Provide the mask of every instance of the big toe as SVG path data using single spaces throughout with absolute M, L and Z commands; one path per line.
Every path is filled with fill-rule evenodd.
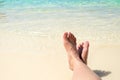
M 82 55 L 83 60 L 87 63 L 87 59 L 89 47 L 89 43 L 90 42 L 86 41 L 82 44 L 83 48 Z
M 63 39 L 66 40 L 67 40 L 68 36 L 68 32 L 65 32 L 63 36 Z
M 68 40 L 68 36 L 69 36 L 68 32 L 65 32 L 63 36 L 64 47 L 69 41 Z
M 63 36 L 64 48 L 65 46 L 66 51 L 68 51 L 70 46 L 69 35 L 68 31 L 67 33 L 66 31 Z

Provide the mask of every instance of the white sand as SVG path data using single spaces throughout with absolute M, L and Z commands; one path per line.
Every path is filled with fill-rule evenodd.
M 71 78 L 71 71 L 68 69 L 67 58 L 64 50 L 63 47 L 62 48 L 60 44 L 60 46 L 53 42 L 53 44 L 50 40 L 48 43 L 48 41 L 44 39 L 43 41 L 41 38 L 41 40 L 37 37 L 25 36 L 12 33 L 0 32 L 1 33 L 0 36 L 0 80 L 61 80 L 66 79 L 70 80 Z M 60 43 L 61 44 L 61 40 Z M 57 46 L 59 47 L 56 47 Z
M 72 74 L 73 73 L 69 70 L 68 66 L 66 53 L 62 44 L 62 39 L 60 35 L 57 37 L 50 37 L 52 38 L 42 36 L 42 38 L 39 36 L 34 36 L 17 34 L 12 32 L 2 31 L 0 33 L 0 80 L 71 80 Z M 119 80 L 120 66 L 119 62 L 120 50 L 120 45 L 112 44 L 93 44 L 91 43 L 90 47 L 90 51 L 89 55 L 88 64 L 92 70 L 97 70 L 97 74 L 98 72 L 101 77 L 102 75 L 103 80 Z M 63 34 L 61 33 L 60 33 L 61 35 Z

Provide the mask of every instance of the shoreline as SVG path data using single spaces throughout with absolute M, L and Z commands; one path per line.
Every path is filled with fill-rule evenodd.
M 120 26 L 119 22 L 120 22 L 119 10 L 108 8 L 103 9 L 103 8 L 104 7 L 100 8 L 96 7 L 98 8 L 83 9 L 69 10 L 52 10 L 54 11 L 48 10 L 50 9 L 40 11 L 35 10 L 19 11 L 18 12 L 13 10 L 8 13 L 6 12 L 1 21 L 3 21 L 0 25 L 0 80 L 71 80 L 72 76 L 72 72 L 69 70 L 66 52 L 63 46 L 62 37 L 63 33 L 67 31 L 74 33 L 78 40 L 77 41 L 78 43 L 87 40 L 90 42 L 90 47 L 88 61 L 88 67 L 89 65 L 92 70 L 98 70 L 98 71 L 102 76 L 103 80 L 119 80 L 120 66 L 119 62 L 118 64 L 120 53 L 120 39 L 119 41 L 120 35 L 120 29 L 119 25 Z M 1 13 L 0 16 L 1 18 Z

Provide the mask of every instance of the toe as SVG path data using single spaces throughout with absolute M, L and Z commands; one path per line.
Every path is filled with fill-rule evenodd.
M 89 47 L 89 43 L 90 42 L 86 41 L 82 44 L 83 48 L 82 55 L 83 60 L 87 63 L 87 59 Z
M 87 41 L 85 41 L 83 47 L 88 48 L 89 46 L 89 42 Z
M 65 32 L 63 35 L 63 39 L 64 45 L 68 43 L 69 41 L 68 37 L 69 39 L 68 35 L 69 36 L 68 32 Z
M 63 39 L 66 40 L 68 36 L 68 32 L 65 32 L 63 36 Z
M 69 34 L 69 40 L 70 40 L 72 44 L 76 45 L 76 38 L 70 31 Z
M 89 46 L 89 42 L 87 41 L 86 41 L 82 43 L 83 49 L 83 53 L 87 53 L 88 51 Z

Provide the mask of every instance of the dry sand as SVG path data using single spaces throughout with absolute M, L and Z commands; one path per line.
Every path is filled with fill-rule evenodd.
M 1 32 L 0 33 L 0 80 L 71 80 L 72 75 L 72 71 L 69 70 L 68 66 L 66 53 L 62 44 L 62 40 L 60 35 L 56 38 L 49 38 L 42 37 L 42 38 L 38 36 L 34 37 L 29 35 L 23 35 L 10 32 L 3 31 Z M 102 77 L 103 80 L 119 80 L 120 66 L 119 62 L 120 50 L 120 45 L 108 44 L 93 44 L 93 46 L 91 42 L 88 62 L 89 63 L 88 66 L 98 74 Z

